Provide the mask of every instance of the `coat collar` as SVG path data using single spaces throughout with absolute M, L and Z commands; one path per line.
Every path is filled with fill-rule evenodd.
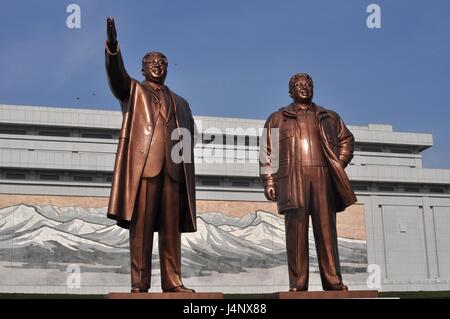
M 164 90 L 168 90 L 168 87 L 166 85 L 162 84 L 158 84 L 150 82 L 150 81 L 145 80 L 141 82 L 146 88 L 150 89 L 153 93 L 157 95 L 157 88 L 160 88 Z
M 177 103 L 176 94 L 173 92 L 172 92 L 170 88 L 164 84 L 160 86 L 162 88 L 168 93 L 171 99 L 173 107 L 174 107 L 175 114 L 177 114 Z M 158 93 L 157 95 L 156 88 L 156 84 L 149 83 L 151 82 L 149 81 L 145 80 L 141 82 L 145 87 L 151 90 L 151 91 L 158 100 L 159 100 Z
M 297 116 L 297 106 L 293 103 L 292 103 L 287 106 L 283 108 L 279 109 L 285 117 L 296 118 Z M 311 106 L 315 112 L 319 120 L 320 120 L 328 116 L 329 116 L 327 110 L 312 102 Z

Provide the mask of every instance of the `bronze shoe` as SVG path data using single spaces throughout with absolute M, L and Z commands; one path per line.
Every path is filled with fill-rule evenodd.
M 348 291 L 348 286 L 344 285 L 346 284 L 341 283 L 340 284 L 333 286 L 328 289 L 325 290 L 332 291 Z
M 149 288 L 147 285 L 143 284 L 134 284 L 131 289 L 131 293 L 144 293 L 148 292 Z
M 342 283 L 341 284 L 340 289 L 337 290 L 348 291 L 348 286 Z
M 187 293 L 195 293 L 195 290 L 188 288 L 183 285 L 182 285 L 180 286 L 179 286 L 167 289 L 164 289 L 163 292 L 173 292 L 178 293 L 176 292 Z

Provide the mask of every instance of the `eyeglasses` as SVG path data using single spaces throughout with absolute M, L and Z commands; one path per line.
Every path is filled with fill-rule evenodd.
M 307 82 L 298 82 L 294 84 L 293 87 L 299 88 L 299 87 L 301 88 L 308 87 L 312 88 L 313 86 L 312 87 L 311 83 Z
M 149 60 L 151 61 L 146 61 L 145 64 L 148 64 L 152 66 L 157 66 L 155 65 L 163 66 L 167 66 L 167 62 L 164 60 Z

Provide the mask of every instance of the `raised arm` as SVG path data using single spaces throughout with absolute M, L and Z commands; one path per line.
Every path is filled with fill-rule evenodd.
M 125 69 L 119 46 L 117 40 L 117 33 L 114 20 L 112 17 L 107 17 L 107 39 L 105 47 L 105 59 L 106 69 L 108 77 L 109 85 L 114 96 L 120 100 L 124 100 L 128 97 L 130 93 L 131 79 Z

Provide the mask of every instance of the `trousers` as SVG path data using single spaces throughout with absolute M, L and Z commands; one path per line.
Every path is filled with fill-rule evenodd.
M 160 261 L 161 277 L 161 285 L 163 290 L 168 289 L 182 285 L 181 274 L 181 235 L 179 226 L 180 220 L 180 183 L 172 179 L 164 166 L 160 173 L 156 176 L 149 178 L 142 178 L 139 186 L 137 204 L 138 206 L 133 215 L 130 226 L 131 285 L 142 284 L 150 288 L 151 280 L 153 237 L 156 230 L 158 231 L 158 244 Z
M 301 174 L 301 180 L 303 191 L 297 196 L 304 196 L 305 207 L 289 210 L 284 213 L 285 219 L 286 241 L 290 288 L 296 288 L 299 290 L 308 290 L 309 268 L 309 243 L 308 239 L 309 217 L 311 215 L 312 227 L 314 236 L 322 286 L 324 290 L 332 290 L 342 284 L 342 279 L 339 260 L 336 225 L 336 215 L 333 202 L 331 186 L 331 178 L 327 167 L 317 166 L 302 166 L 298 173 Z

